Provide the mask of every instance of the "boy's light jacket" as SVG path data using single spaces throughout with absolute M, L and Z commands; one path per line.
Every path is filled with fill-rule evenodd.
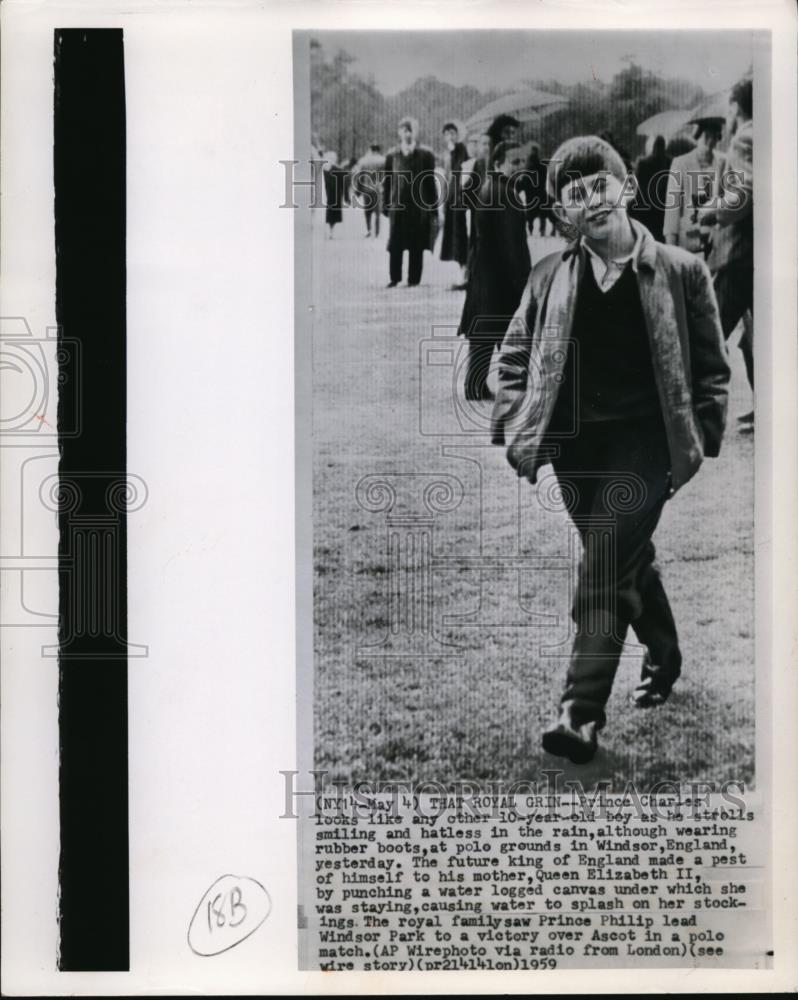
M 705 456 L 718 456 L 725 424 L 730 373 L 710 272 L 702 259 L 682 249 L 658 243 L 641 224 L 631 221 L 636 234 L 642 231 L 642 241 L 637 260 L 637 281 L 650 344 L 653 366 L 671 457 L 671 488 L 674 492 L 694 475 Z M 504 445 L 509 437 L 508 460 L 519 474 L 535 482 L 538 468 L 550 461 L 558 446 L 552 436 L 545 438 L 563 375 L 575 312 L 577 293 L 588 253 L 578 241 L 565 250 L 545 257 L 532 270 L 520 305 L 505 335 L 498 362 L 499 386 L 492 416 L 492 443 Z

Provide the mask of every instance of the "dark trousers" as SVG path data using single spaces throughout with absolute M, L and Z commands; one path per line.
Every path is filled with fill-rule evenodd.
M 374 218 L 374 229 L 375 235 L 379 236 L 380 226 L 380 211 L 376 208 L 368 208 L 364 210 L 365 214 L 366 224 L 368 233 L 371 233 L 371 219 Z
M 535 219 L 540 219 L 539 226 L 541 236 L 546 235 L 547 227 L 547 221 L 551 223 L 552 230 L 554 226 L 554 220 L 551 210 L 543 207 L 538 207 L 527 213 L 527 227 L 530 235 L 533 235 L 533 228 Z
M 562 702 L 570 702 L 577 722 L 597 721 L 603 727 L 605 712 L 626 634 L 631 625 L 640 643 L 648 647 L 652 662 L 645 674 L 655 676 L 659 685 L 668 689 L 680 674 L 681 660 L 675 623 L 656 563 L 652 537 L 670 490 L 670 459 L 662 416 L 583 424 L 577 439 L 559 442 L 562 454 L 552 462 L 572 519 L 580 535 L 583 549 L 572 610 L 576 631 Z
M 714 287 L 719 307 L 720 319 L 724 337 L 728 340 L 747 310 L 753 312 L 753 267 L 738 266 L 731 264 L 718 269 L 714 277 Z M 747 324 L 739 343 L 744 359 L 748 380 L 752 390 L 754 385 L 753 338 L 751 327 Z
M 407 251 L 409 255 L 408 274 L 408 285 L 418 285 L 421 279 L 423 266 L 423 248 L 412 248 Z M 401 281 L 404 249 L 391 249 L 390 254 L 390 280 L 397 283 Z
M 488 332 L 480 331 L 477 323 L 477 328 L 469 337 L 469 345 L 465 377 L 464 394 L 466 400 L 477 400 L 489 398 L 487 380 L 491 367 L 494 351 L 501 346 L 510 318 L 509 316 L 503 330 L 496 332 Z

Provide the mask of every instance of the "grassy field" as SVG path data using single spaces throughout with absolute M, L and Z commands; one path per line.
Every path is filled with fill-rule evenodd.
M 706 462 L 696 478 L 668 504 L 654 540 L 685 652 L 682 677 L 665 707 L 647 712 L 634 709 L 630 694 L 638 678 L 642 649 L 628 644 L 618 673 L 597 758 L 588 766 L 575 766 L 542 752 L 539 736 L 555 714 L 567 663 L 574 553 L 568 516 L 528 483 L 519 483 L 500 449 L 488 446 L 483 414 L 466 412 L 458 424 L 452 382 L 458 344 L 451 341 L 465 293 L 450 290 L 458 269 L 427 254 L 422 286 L 387 289 L 386 233 L 367 241 L 361 212 L 347 210 L 333 240 L 325 240 L 321 213 L 315 213 L 313 249 L 313 381 L 315 673 L 315 762 L 337 779 L 539 780 L 540 769 L 557 767 L 588 787 L 601 780 L 647 788 L 659 780 L 752 781 L 754 734 L 753 548 L 753 437 L 738 434 L 733 418 L 751 406 L 738 349 L 734 348 L 729 430 L 720 459 Z M 420 547 L 426 532 L 430 548 L 431 630 L 416 619 L 408 633 L 393 633 L 389 599 L 399 570 L 404 590 L 422 581 Z M 392 510 L 379 510 L 386 493 L 361 482 L 368 475 L 387 479 L 397 494 Z M 443 481 L 431 522 L 412 521 L 412 515 L 428 515 L 423 493 L 436 481 Z M 559 240 L 534 238 L 530 244 L 534 260 L 560 246 Z M 398 550 L 390 550 L 388 516 L 406 518 L 396 527 Z M 422 343 L 432 338 L 432 356 Z

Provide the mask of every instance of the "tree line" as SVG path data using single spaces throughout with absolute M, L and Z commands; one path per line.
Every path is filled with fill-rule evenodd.
M 439 151 L 442 126 L 450 119 L 466 120 L 503 92 L 496 90 L 483 91 L 471 85 L 455 86 L 430 75 L 419 79 L 396 95 L 384 96 L 372 78 L 363 76 L 352 69 L 353 57 L 341 49 L 329 54 L 318 40 L 311 40 L 311 126 L 315 145 L 325 150 L 336 150 L 340 161 L 361 157 L 371 142 L 380 143 L 385 150 L 396 143 L 396 124 L 403 115 L 413 115 L 420 123 L 421 141 Z M 594 79 L 570 85 L 555 80 L 525 79 L 514 90 L 528 86 L 569 97 L 569 105 L 522 129 L 522 139 L 538 141 L 543 157 L 549 155 L 561 141 L 573 135 L 611 133 L 615 144 L 632 158 L 642 152 L 644 139 L 635 133 L 639 123 L 660 111 L 693 107 L 706 96 L 701 87 L 679 78 L 665 78 L 638 65 L 632 57 L 627 57 L 627 65 L 607 83 Z

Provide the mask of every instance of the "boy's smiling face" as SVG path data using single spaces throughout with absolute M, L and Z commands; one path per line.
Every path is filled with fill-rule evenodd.
M 633 195 L 633 185 L 620 180 L 608 171 L 570 179 L 561 189 L 558 201 L 554 204 L 554 210 L 560 219 L 574 227 L 583 236 L 594 241 L 612 241 L 628 228 L 627 207 Z

